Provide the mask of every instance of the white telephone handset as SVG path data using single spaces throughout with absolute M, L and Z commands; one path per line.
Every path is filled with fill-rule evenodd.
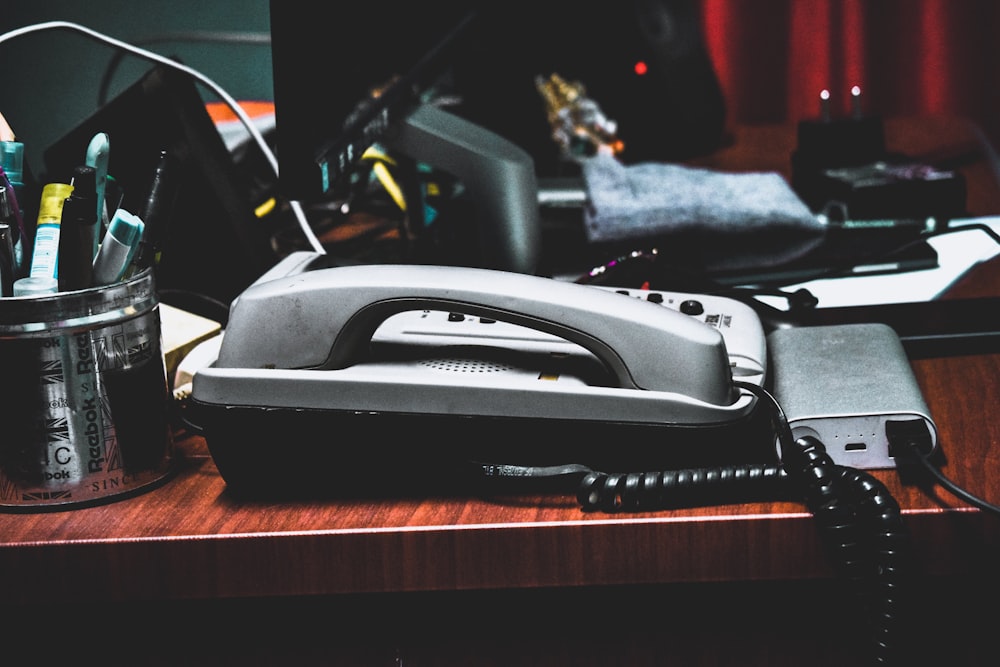
M 228 376 L 247 386 L 251 379 L 286 378 L 308 371 L 303 377 L 356 379 L 370 357 L 370 344 L 375 331 L 389 318 L 402 312 L 427 310 L 453 312 L 493 319 L 564 339 L 592 353 L 613 376 L 616 387 L 593 388 L 599 393 L 611 389 L 629 394 L 674 395 L 682 401 L 724 414 L 742 411 L 749 397 L 741 397 L 732 384 L 733 361 L 722 331 L 678 310 L 603 289 L 511 272 L 450 266 L 398 265 L 360 265 L 301 271 L 304 259 L 313 253 L 297 253 L 261 278 L 234 301 L 217 362 L 200 378 Z M 723 301 L 730 320 L 738 318 L 736 333 L 762 375 L 766 356 L 763 331 L 751 308 L 733 300 L 699 296 L 703 300 Z M 212 397 L 230 403 L 235 394 Z M 414 380 L 401 375 L 401 383 Z

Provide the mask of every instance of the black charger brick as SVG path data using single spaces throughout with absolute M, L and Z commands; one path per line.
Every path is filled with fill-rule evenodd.
M 966 215 L 966 182 L 961 173 L 950 170 L 942 170 L 921 162 L 885 160 L 865 165 L 826 169 L 817 177 L 817 189 L 825 200 L 843 203 L 851 219 L 902 218 L 935 218 L 938 223 Z
M 830 199 L 823 174 L 826 170 L 869 164 L 887 157 L 883 124 L 879 116 L 838 119 L 805 120 L 798 123 L 797 146 L 791 157 L 792 167 L 792 187 L 808 206 L 814 210 L 821 210 Z

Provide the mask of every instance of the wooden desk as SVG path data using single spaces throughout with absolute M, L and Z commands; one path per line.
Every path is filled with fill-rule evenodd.
M 229 497 L 202 438 L 179 434 L 177 474 L 158 489 L 102 506 L 38 514 L 0 514 L 0 625 L 28 648 L 47 648 L 59 636 L 59 653 L 100 655 L 112 664 L 220 664 L 285 664 L 306 659 L 331 664 L 658 664 L 668 654 L 682 664 L 848 664 L 858 611 L 841 593 L 808 511 L 796 502 L 758 503 L 613 516 L 582 512 L 572 497 L 438 498 L 312 502 L 245 502 Z M 875 471 L 903 508 L 921 574 L 928 636 L 938 637 L 930 648 L 952 664 L 984 664 L 991 651 L 987 619 L 995 620 L 996 564 L 1000 562 L 1000 518 L 984 514 L 937 487 L 930 493 L 902 484 L 894 471 Z M 992 417 L 1000 391 L 1000 354 L 917 359 L 912 365 L 939 428 L 945 474 L 973 494 L 1000 504 L 1000 421 Z M 992 267 L 983 272 L 993 281 L 958 284 L 955 296 L 1000 295 L 998 273 Z M 987 605 L 988 616 L 975 616 L 961 604 Z M 976 212 L 1000 212 L 999 196 Z M 770 131 L 737 136 L 747 144 Z

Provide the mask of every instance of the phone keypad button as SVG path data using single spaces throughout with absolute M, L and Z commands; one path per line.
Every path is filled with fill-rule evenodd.
M 696 316 L 701 315 L 704 311 L 704 305 L 698 300 L 689 299 L 682 302 L 679 306 L 680 312 L 687 315 Z

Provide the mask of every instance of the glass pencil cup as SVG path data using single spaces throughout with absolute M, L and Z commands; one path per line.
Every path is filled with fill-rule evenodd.
M 34 511 L 68 509 L 120 499 L 147 490 L 165 479 L 172 470 L 173 438 L 170 422 L 170 395 L 162 346 L 158 300 L 150 268 L 128 279 L 110 285 L 53 294 L 0 298 L 0 511 Z

